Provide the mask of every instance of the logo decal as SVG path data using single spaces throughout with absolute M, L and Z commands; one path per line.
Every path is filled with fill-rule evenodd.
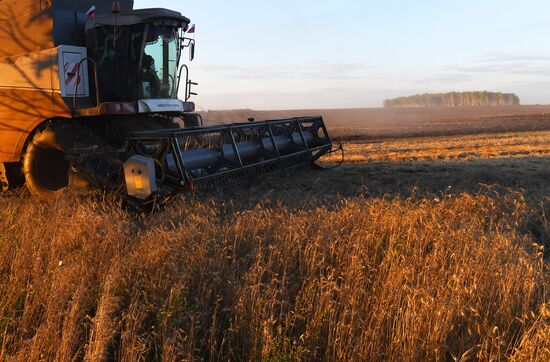
M 66 76 L 65 85 L 68 86 L 72 83 L 75 78 L 77 78 L 76 81 L 77 82 L 76 86 L 78 87 L 80 85 L 81 79 L 80 75 L 79 73 L 77 77 L 77 73 L 79 69 L 79 64 L 74 64 L 71 71 L 70 72 L 66 71 L 69 69 L 69 63 L 65 63 L 64 66 L 64 70 L 66 74 Z

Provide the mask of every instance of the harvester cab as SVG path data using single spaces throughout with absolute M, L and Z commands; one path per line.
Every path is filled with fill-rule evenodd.
M 192 110 L 194 107 L 192 103 L 185 104 L 178 100 L 178 88 L 181 75 L 178 68 L 183 48 L 189 47 L 194 54 L 194 40 L 184 36 L 190 21 L 176 12 L 164 9 L 145 9 L 90 17 L 86 24 L 87 48 L 90 52 L 91 63 L 97 73 L 100 102 L 131 102 L 139 101 L 142 108 L 156 108 L 159 99 L 165 100 L 162 111 L 173 111 Z M 186 90 L 191 85 L 186 78 Z
M 181 192 L 203 182 L 215 183 L 301 165 L 311 165 L 322 156 L 335 150 L 322 118 L 318 116 L 224 125 L 205 126 L 190 99 L 196 84 L 189 79 L 189 69 L 183 60 L 186 49 L 190 60 L 194 59 L 195 41 L 185 36 L 191 21 L 177 12 L 165 9 L 133 9 L 133 1 L 3 0 L 0 4 L 0 75 L 0 150 L 0 178 L 3 190 L 13 185 L 21 169 L 26 184 L 33 194 L 45 198 L 56 195 L 67 188 L 92 188 L 117 192 L 134 201 L 144 203 Z M 35 39 L 28 36 L 36 33 Z

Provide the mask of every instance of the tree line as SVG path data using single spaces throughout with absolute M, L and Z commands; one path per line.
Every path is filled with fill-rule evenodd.
M 514 94 L 507 94 L 499 92 L 476 91 L 474 92 L 456 92 L 432 94 L 421 94 L 405 97 L 401 97 L 393 99 L 388 99 L 384 101 L 384 107 L 389 108 L 413 107 L 418 108 L 424 107 L 428 108 L 439 107 L 478 106 L 490 106 L 513 105 L 520 105 L 520 98 Z

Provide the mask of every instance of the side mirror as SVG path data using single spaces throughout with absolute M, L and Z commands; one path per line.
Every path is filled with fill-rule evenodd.
M 195 43 L 194 41 L 190 43 L 190 49 L 189 60 L 192 61 L 194 60 L 195 56 Z
M 182 37 L 180 39 L 181 48 L 182 50 L 185 48 L 189 47 L 189 60 L 192 61 L 194 60 L 195 56 L 195 40 L 190 38 Z

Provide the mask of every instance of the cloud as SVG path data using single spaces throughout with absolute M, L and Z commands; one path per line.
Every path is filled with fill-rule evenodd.
M 473 75 L 464 73 L 452 72 L 447 72 L 445 73 L 441 73 L 427 79 L 421 80 L 422 83 L 429 84 L 435 83 L 438 84 L 448 84 L 468 82 L 473 81 L 476 79 Z
M 249 107 L 262 109 L 305 108 L 359 107 L 380 105 L 384 99 L 403 95 L 427 92 L 472 90 L 479 89 L 517 93 L 524 103 L 544 103 L 546 98 L 538 95 L 546 94 L 543 85 L 535 82 L 550 81 L 550 58 L 540 54 L 518 53 L 488 53 L 472 57 L 461 63 L 429 68 L 392 69 L 385 65 L 376 66 L 363 61 L 338 63 L 329 61 L 320 61 L 293 63 L 275 61 L 265 66 L 246 64 L 216 62 L 194 64 L 193 71 L 198 71 L 203 79 L 207 80 L 208 85 L 197 99 L 206 108 L 244 108 Z M 339 89 L 330 89 L 326 87 L 339 87 Z
M 474 61 L 483 62 L 519 62 L 517 61 L 524 62 L 526 61 L 531 62 L 537 62 L 541 61 L 545 62 L 549 60 L 549 56 L 529 54 L 525 53 L 521 54 L 513 53 L 515 54 L 505 53 L 489 53 L 482 55 L 477 56 L 470 58 Z
M 362 62 L 354 62 L 352 63 L 324 63 L 302 64 L 287 64 L 269 65 L 261 67 L 257 66 L 239 66 L 231 64 L 206 63 L 195 66 L 196 70 L 213 73 L 219 73 L 228 78 L 249 79 L 315 79 L 353 79 L 365 75 L 367 68 Z
M 263 110 L 311 109 L 352 108 L 373 107 L 377 107 L 381 106 L 384 99 L 389 98 L 393 98 L 403 94 L 402 92 L 383 90 L 376 90 L 376 91 L 365 89 L 354 90 L 330 87 L 308 91 L 290 92 L 267 91 L 257 92 L 220 93 L 212 94 L 202 94 L 198 103 L 204 107 L 203 109 L 238 109 L 249 108 Z
M 492 53 L 474 57 L 466 64 L 445 66 L 443 69 L 448 72 L 470 73 L 484 73 L 520 75 L 550 76 L 550 56 L 527 54 L 518 54 Z

